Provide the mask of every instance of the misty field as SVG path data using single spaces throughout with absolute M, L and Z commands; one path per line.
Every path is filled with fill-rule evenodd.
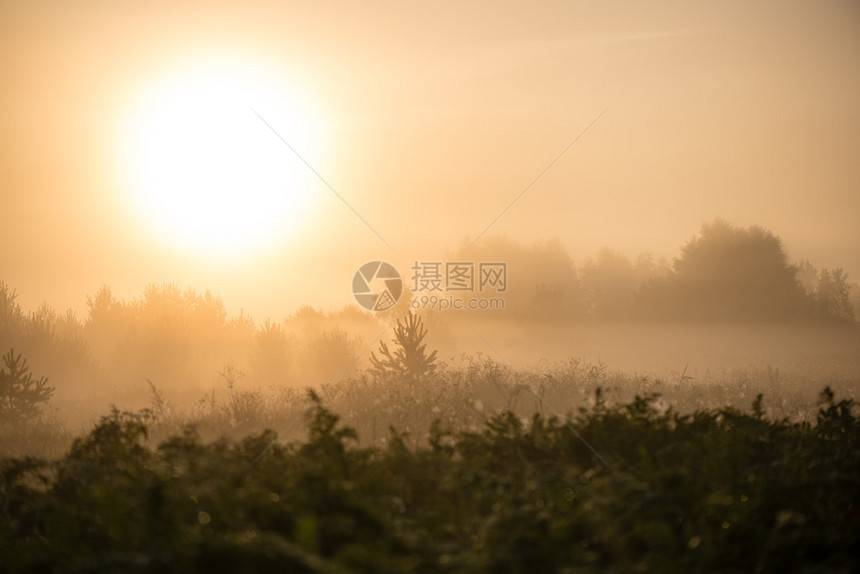
M 860 573 L 860 2 L 848 0 L 528 2 L 213 2 L 0 1 L 0 573 L 344 572 L 585 573 Z
M 244 372 L 230 365 L 219 372 L 219 384 L 191 403 L 149 381 L 144 406 L 130 410 L 111 409 L 91 428 L 74 433 L 55 416 L 39 416 L 4 427 L 4 457 L 0 462 L 0 570 L 14 572 L 60 568 L 64 571 L 281 572 L 594 571 L 719 572 L 723 571 L 850 572 L 860 567 L 860 422 L 854 396 L 859 380 L 849 375 L 784 374 L 774 367 L 695 374 L 686 369 L 660 377 L 632 374 L 576 359 L 518 369 L 488 355 L 462 355 L 442 362 L 427 345 L 429 332 L 417 314 L 395 321 L 392 339 L 378 343 L 366 365 L 310 392 L 291 385 L 247 390 Z
M 860 426 L 856 393 L 860 387 L 860 343 L 855 304 L 857 289 L 842 270 L 788 263 L 779 239 L 759 228 L 741 229 L 717 220 L 687 244 L 671 269 L 646 257 L 636 263 L 606 250 L 576 269 L 557 243 L 526 250 L 506 242 L 485 245 L 486 257 L 531 267 L 534 283 L 510 287 L 504 311 L 450 313 L 418 309 L 407 295 L 388 311 L 364 312 L 353 305 L 329 312 L 303 306 L 283 321 L 256 323 L 243 313 L 229 318 L 221 298 L 168 284 L 150 285 L 138 299 L 121 300 L 106 286 L 87 299 L 87 317 L 58 313 L 46 304 L 26 314 L 17 302 L 17 292 L 0 282 L 0 361 L 0 572 L 68 571 L 529 572 L 855 572 L 860 567 Z

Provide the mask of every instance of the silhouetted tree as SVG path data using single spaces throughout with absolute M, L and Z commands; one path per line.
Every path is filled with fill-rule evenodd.
M 811 307 L 819 319 L 834 320 L 838 322 L 853 323 L 856 319 L 855 315 L 856 307 L 852 299 L 852 285 L 848 280 L 848 275 L 842 268 L 824 269 L 820 271 L 807 260 L 803 260 L 797 266 L 797 278 Z
M 24 316 L 20 306 L 17 302 L 17 291 L 11 288 L 4 282 L 0 280 L 0 337 L 5 345 L 6 339 L 19 331 L 24 319 Z
M 308 352 L 309 366 L 315 376 L 321 377 L 324 383 L 330 383 L 352 363 L 356 356 L 353 342 L 347 332 L 338 327 L 324 331 L 309 339 L 308 344 Z
M 454 261 L 474 262 L 476 277 L 475 285 L 478 292 L 478 263 L 506 263 L 507 281 L 506 291 L 499 295 L 491 285 L 482 292 L 474 293 L 475 297 L 504 297 L 505 303 L 504 312 L 505 316 L 521 316 L 527 318 L 568 317 L 582 312 L 577 272 L 568 252 L 558 240 L 540 241 L 529 247 L 503 237 L 491 237 L 471 247 L 465 241 L 450 259 Z M 481 310 L 482 315 L 492 312 Z
M 629 313 L 638 285 L 637 275 L 633 265 L 627 258 L 610 249 L 605 248 L 600 250 L 596 258 L 588 261 L 584 264 L 580 273 L 584 301 L 589 314 L 601 316 L 619 316 Z
M 633 265 L 637 283 L 640 285 L 650 281 L 667 279 L 671 276 L 673 272 L 668 260 L 664 257 L 655 258 L 651 253 L 643 253 L 638 255 Z
M 186 306 L 191 335 L 198 343 L 202 340 L 217 337 L 226 324 L 227 318 L 227 313 L 221 298 L 208 291 L 201 295 L 190 289 L 183 292 L 183 298 Z
M 852 308 L 854 312 L 854 321 L 860 325 L 860 284 L 856 283 L 852 283 L 849 287 L 849 299 Z
M 323 330 L 326 322 L 324 313 L 308 305 L 303 305 L 288 319 L 288 323 L 292 328 L 294 332 L 300 332 L 304 334 L 317 334 Z
M 49 400 L 53 393 L 54 389 L 48 385 L 48 377 L 42 377 L 36 380 L 30 372 L 27 362 L 20 353 L 16 355 L 13 348 L 8 353 L 2 357 L 3 366 L 0 370 L 0 421 L 11 422 L 19 422 L 28 420 L 38 416 L 41 405 Z
M 818 285 L 819 275 L 818 270 L 807 260 L 802 260 L 797 266 L 797 279 L 799 283 L 808 297 L 813 298 Z
M 807 312 L 803 290 L 797 279 L 797 268 L 788 264 L 781 240 L 771 233 L 757 226 L 746 229 L 733 226 L 719 219 L 703 225 L 699 235 L 691 239 L 681 250 L 681 256 L 674 261 L 675 277 L 668 283 L 673 283 L 671 297 L 674 313 L 689 318 L 756 319 L 797 318 Z
M 564 291 L 561 287 L 541 283 L 535 287 L 533 299 L 528 308 L 528 314 L 529 318 L 541 320 L 563 319 L 569 316 L 569 302 Z
M 819 273 L 818 282 L 814 297 L 816 308 L 822 316 L 845 322 L 854 322 L 854 310 L 850 298 L 850 288 L 847 275 L 842 268 L 831 269 L 824 269 Z
M 280 324 L 266 320 L 255 334 L 251 348 L 251 362 L 254 373 L 260 381 L 272 382 L 276 381 L 283 382 L 287 375 L 290 366 L 289 347 L 289 338 Z
M 379 357 L 372 352 L 370 373 L 377 378 L 384 379 L 393 378 L 411 383 L 422 381 L 436 371 L 437 351 L 428 353 L 424 342 L 427 332 L 420 317 L 411 311 L 405 318 L 398 320 L 394 330 L 396 347 L 392 352 L 384 341 L 380 342 Z
M 122 306 L 114 297 L 110 289 L 107 285 L 103 285 L 94 296 L 87 296 L 86 301 L 88 312 L 87 325 L 99 325 L 113 322 Z

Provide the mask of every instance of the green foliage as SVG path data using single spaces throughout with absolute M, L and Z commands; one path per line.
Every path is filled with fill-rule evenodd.
M 715 572 L 719 571 L 848 572 L 860 568 L 860 481 L 860 421 L 853 400 L 836 401 L 831 390 L 824 389 L 816 425 L 767 419 L 762 396 L 756 398 L 750 414 L 727 407 L 684 415 L 659 407 L 657 395 L 637 397 L 632 402 L 609 407 L 602 399 L 563 420 L 538 414 L 526 421 L 508 411 L 491 415 L 481 430 L 453 432 L 435 424 L 426 447 L 410 449 L 396 430 L 384 449 L 355 447 L 356 434 L 311 393 L 307 439 L 302 445 L 282 445 L 270 430 L 236 441 L 203 442 L 192 427 L 153 448 L 146 443 L 148 415 L 114 411 L 58 461 L 7 458 L 0 461 L 0 569 L 7 572 L 41 571 L 312 572 L 533 572 L 568 571 L 591 572 Z M 572 431 L 593 443 L 608 463 L 599 463 Z
M 47 377 L 35 378 L 30 371 L 27 362 L 20 353 L 16 355 L 13 348 L 8 353 L 2 357 L 3 366 L 0 370 L 0 421 L 16 423 L 29 420 L 39 416 L 40 406 L 48 401 L 54 392 L 54 388 L 49 386 Z

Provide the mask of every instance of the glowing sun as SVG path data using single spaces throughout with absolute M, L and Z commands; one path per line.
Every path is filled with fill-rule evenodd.
M 292 90 L 251 66 L 198 64 L 166 75 L 142 92 L 132 107 L 124 134 L 122 163 L 132 208 L 144 224 L 172 247 L 211 257 L 241 256 L 277 245 L 295 234 L 307 218 L 314 182 L 312 172 L 284 141 L 308 161 L 319 160 L 318 127 L 312 107 Z

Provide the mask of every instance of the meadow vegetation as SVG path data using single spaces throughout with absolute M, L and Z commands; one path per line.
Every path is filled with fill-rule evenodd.
M 285 320 L 257 323 L 243 314 L 229 317 L 220 298 L 169 285 L 150 285 L 137 300 L 118 300 L 107 286 L 88 298 L 86 319 L 45 306 L 25 314 L 12 288 L 0 282 L 0 348 L 5 348 L 0 381 L 0 571 L 38 571 L 62 564 L 65 571 L 559 571 L 759 571 L 846 572 L 860 569 L 860 431 L 855 400 L 860 381 L 860 346 L 851 285 L 842 271 L 789 264 L 778 238 L 759 228 L 741 229 L 716 220 L 686 244 L 672 265 L 643 256 L 634 262 L 607 250 L 576 268 L 558 244 L 546 243 L 527 249 L 500 240 L 483 244 L 472 258 L 506 261 L 524 280 L 511 284 L 504 312 L 412 313 L 404 306 L 376 315 L 350 307 L 328 313 L 304 306 Z M 632 357 L 633 370 L 586 357 L 591 347 L 662 361 L 662 368 Z M 483 342 L 477 348 L 464 345 L 464 332 Z
M 253 433 L 241 439 L 203 440 L 194 425 L 154 443 L 149 414 L 114 411 L 54 461 L 29 457 L 0 459 L 0 570 L 14 572 L 60 568 L 64 571 L 185 572 L 367 572 L 521 572 L 544 571 L 622 572 L 655 570 L 663 572 L 775 571 L 784 572 L 853 572 L 860 566 L 860 480 L 860 430 L 855 402 L 823 389 L 814 422 L 767 418 L 761 394 L 743 411 L 727 406 L 681 414 L 650 395 L 610 407 L 597 391 L 592 406 L 560 417 L 537 413 L 525 420 L 506 409 L 488 416 L 475 430 L 455 430 L 437 421 L 419 446 L 410 446 L 402 432 L 389 428 L 384 447 L 363 446 L 358 432 L 346 425 L 313 393 L 306 413 L 307 439 L 283 444 L 272 430 Z

